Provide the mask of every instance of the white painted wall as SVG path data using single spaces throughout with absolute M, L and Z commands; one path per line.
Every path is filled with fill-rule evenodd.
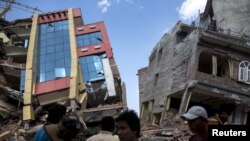
M 102 59 L 104 74 L 107 85 L 108 93 L 109 96 L 116 96 L 114 81 L 113 75 L 110 64 L 108 58 L 103 58 L 105 59 Z

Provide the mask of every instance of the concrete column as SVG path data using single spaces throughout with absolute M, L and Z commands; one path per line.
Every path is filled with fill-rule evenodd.
M 71 99 L 78 100 L 79 98 L 79 93 L 78 91 L 79 87 L 79 83 L 78 66 L 78 62 L 77 49 L 75 35 L 74 17 L 72 8 L 69 8 L 68 11 L 69 29 L 70 40 L 71 58 L 71 64 L 70 83 L 70 87 L 69 98 Z M 71 106 L 75 107 L 74 104 Z
M 29 122 L 27 121 L 34 120 L 34 110 L 32 104 L 32 96 L 34 92 L 36 79 L 36 70 L 37 52 L 38 33 L 39 28 L 38 23 L 38 14 L 34 14 L 32 20 L 32 25 L 31 29 L 29 46 L 27 56 L 26 70 L 25 79 L 24 101 L 23 112 L 23 120 Z M 28 125 L 25 127 L 29 127 Z
M 182 97 L 181 104 L 179 110 L 179 115 L 183 115 L 182 114 L 186 112 L 184 111 L 186 111 L 192 94 L 192 92 L 191 92 L 189 87 L 187 87 Z
M 70 82 L 69 97 L 72 100 L 70 101 L 78 100 L 79 98 L 78 89 L 79 85 L 78 70 L 78 62 L 77 49 L 76 45 L 75 30 L 74 17 L 72 8 L 69 8 L 68 11 L 69 29 L 70 44 L 71 60 L 70 78 Z M 76 108 L 76 104 L 73 103 L 75 102 L 71 102 L 72 105 L 71 105 L 73 112 Z
M 217 57 L 213 55 L 212 58 L 212 75 L 216 76 L 217 74 Z

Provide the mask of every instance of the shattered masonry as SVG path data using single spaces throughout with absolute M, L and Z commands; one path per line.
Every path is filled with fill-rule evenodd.
M 167 33 L 164 35 L 153 49 L 149 58 L 149 66 L 138 70 L 141 119 L 143 127 L 142 129 L 145 133 L 151 129 L 177 128 L 176 125 L 181 124 L 180 115 L 184 113 L 188 108 L 196 104 L 204 106 L 208 110 L 210 124 L 250 124 L 250 38 L 250 10 L 250 0 L 237 1 L 229 0 L 208 0 L 204 13 L 200 13 L 199 20 L 194 22 L 190 25 L 179 22 Z

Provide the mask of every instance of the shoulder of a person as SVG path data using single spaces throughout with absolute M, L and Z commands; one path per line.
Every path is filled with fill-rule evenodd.
M 94 135 L 86 139 L 88 140 L 85 141 L 91 141 L 94 140 L 92 141 L 97 140 L 95 139 L 99 137 L 99 134 L 95 134 L 97 135 Z
M 189 138 L 189 141 L 196 141 L 195 135 L 196 136 L 195 134 L 193 135 Z

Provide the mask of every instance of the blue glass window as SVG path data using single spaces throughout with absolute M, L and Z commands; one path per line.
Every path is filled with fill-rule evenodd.
M 87 46 L 95 44 L 101 43 L 103 42 L 102 35 L 100 31 L 96 32 L 95 32 L 82 35 L 77 36 L 77 46 L 80 47 Z
M 61 68 L 65 66 L 64 61 L 63 59 L 58 59 L 60 60 L 56 60 L 56 66 L 57 68 Z
M 46 72 L 46 78 L 45 76 L 46 80 L 47 81 L 55 79 L 55 72 L 53 71 L 49 71 L 51 72 Z
M 90 55 L 92 56 L 87 56 L 79 58 L 80 63 L 81 67 L 82 75 L 84 82 L 87 83 L 89 81 L 94 81 L 104 79 L 104 75 L 103 71 L 104 73 L 102 62 L 103 55 Z
M 70 75 L 71 61 L 70 54 L 70 46 L 68 20 L 63 20 L 65 21 L 60 21 L 42 24 L 41 25 L 40 23 L 38 43 L 39 41 L 38 48 L 38 56 L 37 58 L 39 62 L 37 68 L 38 66 L 38 82 L 43 82 L 55 79 L 57 77 L 66 77 Z M 63 67 L 64 71 L 62 69 Z
M 70 76 L 70 69 L 72 68 L 68 68 L 64 69 L 66 70 L 66 76 Z
M 45 73 L 40 73 L 39 83 L 40 82 L 44 82 L 45 80 Z
M 55 76 L 56 78 L 65 77 L 66 75 L 65 68 L 55 68 Z
M 56 55 L 56 59 L 63 59 L 64 57 L 64 52 L 62 50 L 61 52 L 57 52 Z
M 25 70 L 21 70 L 21 75 L 20 88 L 20 93 L 23 97 L 25 86 L 25 73 L 26 71 Z

